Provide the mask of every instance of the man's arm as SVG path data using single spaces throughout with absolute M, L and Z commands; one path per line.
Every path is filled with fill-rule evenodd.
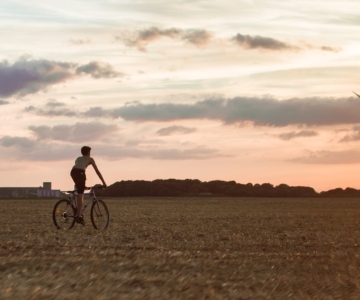
M 93 158 L 91 163 L 96 173 L 101 180 L 103 184 L 105 187 L 107 186 L 102 176 L 102 175 L 98 169 L 94 160 Z

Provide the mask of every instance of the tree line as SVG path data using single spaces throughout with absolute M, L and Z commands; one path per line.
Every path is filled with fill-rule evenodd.
M 318 193 L 312 187 L 300 186 L 291 186 L 284 184 L 275 186 L 269 183 L 257 184 L 248 183 L 244 184 L 238 183 L 234 181 L 225 181 L 217 180 L 205 182 L 195 179 L 187 179 L 183 180 L 173 179 L 158 179 L 153 181 L 137 180 L 133 180 L 115 182 L 106 189 L 98 192 L 99 196 L 116 197 L 208 197 L 296 197 L 300 198 L 323 197 L 360 197 L 360 190 L 350 188 L 344 189 L 339 188 Z

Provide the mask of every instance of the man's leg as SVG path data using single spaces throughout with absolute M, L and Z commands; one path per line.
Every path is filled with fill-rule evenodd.
M 78 194 L 77 197 L 77 216 L 80 217 L 81 217 L 82 206 L 84 195 L 85 194 Z

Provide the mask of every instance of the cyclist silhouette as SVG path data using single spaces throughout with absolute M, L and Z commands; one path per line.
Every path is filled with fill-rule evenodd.
M 83 200 L 84 198 L 84 194 L 86 178 L 85 169 L 90 165 L 92 165 L 95 171 L 102 182 L 104 187 L 107 186 L 99 170 L 98 169 L 94 160 L 90 155 L 91 151 L 91 148 L 87 146 L 83 146 L 81 149 L 82 156 L 78 157 L 75 161 L 75 164 L 72 169 L 70 174 L 76 186 L 78 192 L 77 199 L 77 210 L 75 220 L 78 223 L 85 225 L 83 217 L 81 214 Z

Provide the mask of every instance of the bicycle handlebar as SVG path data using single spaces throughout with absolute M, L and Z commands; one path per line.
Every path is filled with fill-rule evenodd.
M 97 184 L 91 187 L 86 187 L 84 188 L 88 190 L 95 189 L 100 189 L 107 188 L 103 185 Z
M 85 190 L 102 189 L 107 188 L 103 185 L 97 184 L 91 187 L 85 187 Z M 67 193 L 72 193 L 77 192 L 77 189 L 70 191 L 62 191 L 60 192 Z

